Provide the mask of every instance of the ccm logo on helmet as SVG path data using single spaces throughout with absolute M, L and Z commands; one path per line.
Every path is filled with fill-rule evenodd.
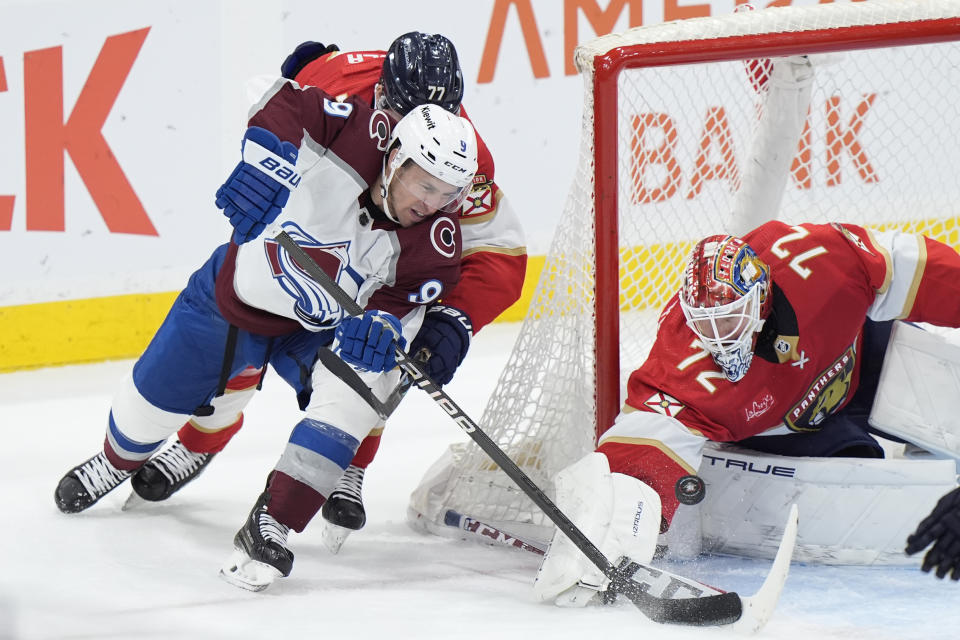
M 456 165 L 448 160 L 444 161 L 444 165 L 455 171 L 463 173 L 467 173 L 467 169 L 458 165 Z

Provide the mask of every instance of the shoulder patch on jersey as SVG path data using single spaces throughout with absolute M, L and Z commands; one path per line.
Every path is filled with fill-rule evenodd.
M 431 227 L 430 238 L 434 249 L 441 255 L 446 258 L 452 258 L 457 254 L 456 235 L 456 224 L 449 218 L 444 216 L 436 218 Z
M 799 336 L 787 335 L 778 335 L 774 341 L 774 350 L 777 356 L 779 363 L 783 363 L 789 361 L 796 361 L 801 358 L 797 350 L 797 346 L 799 341 Z
M 852 231 L 839 223 L 831 223 L 831 225 L 843 235 L 849 242 L 868 254 L 874 255 L 874 253 L 860 237 Z
M 461 218 L 470 218 L 489 214 L 495 210 L 496 195 L 493 183 L 487 182 L 473 185 L 464 202 L 461 212 Z
M 377 148 L 381 151 L 386 151 L 387 146 L 391 133 L 391 122 L 389 116 L 381 110 L 375 109 L 371 114 L 368 126 L 368 131 L 370 138 L 377 141 Z
M 644 402 L 644 406 L 653 411 L 668 417 L 675 417 L 685 406 L 670 395 L 660 392 L 656 392 Z

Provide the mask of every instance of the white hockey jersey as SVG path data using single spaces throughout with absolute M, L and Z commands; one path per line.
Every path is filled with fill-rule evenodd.
M 418 328 L 426 305 L 454 286 L 459 278 L 461 237 L 457 216 L 440 212 L 413 227 L 403 227 L 387 219 L 370 200 L 369 188 L 381 170 L 384 151 L 394 122 L 383 112 L 372 109 L 357 99 L 337 103 L 319 89 L 280 81 L 253 107 L 249 125 L 262 127 L 299 147 L 297 166 L 301 179 L 274 225 L 256 239 L 242 245 L 231 244 L 217 280 L 217 302 L 223 315 L 237 327 L 264 335 L 280 335 L 302 328 L 317 331 L 333 327 L 343 318 L 343 310 L 273 239 L 281 227 L 361 306 L 388 311 L 402 320 L 405 337 L 411 341 Z

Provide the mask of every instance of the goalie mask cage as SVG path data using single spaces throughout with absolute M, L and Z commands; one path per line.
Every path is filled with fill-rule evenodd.
M 805 124 L 788 155 L 779 210 L 762 213 L 757 223 L 773 216 L 791 223 L 840 221 L 925 234 L 957 247 L 960 242 L 960 152 L 956 129 L 960 116 L 960 4 L 954 0 L 869 0 L 862 2 L 768 9 L 659 24 L 601 37 L 578 47 L 575 56 L 585 84 L 579 162 L 533 300 L 512 352 L 479 422 L 489 435 L 552 498 L 552 475 L 594 448 L 596 436 L 611 425 L 620 408 L 628 374 L 643 361 L 654 339 L 658 313 L 679 287 L 682 264 L 694 243 L 706 235 L 737 230 L 737 195 L 741 195 L 769 87 L 758 87 L 749 70 L 763 67 L 752 61 L 807 55 L 814 69 Z M 459 513 L 530 541 L 547 542 L 552 534 L 552 523 L 475 444 L 455 444 L 430 469 L 410 499 L 410 524 L 439 534 L 456 535 Z

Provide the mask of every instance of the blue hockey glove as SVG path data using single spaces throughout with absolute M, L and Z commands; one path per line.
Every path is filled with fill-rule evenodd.
M 396 366 L 395 347 L 405 348 L 406 344 L 398 318 L 387 312 L 374 310 L 367 311 L 361 316 L 348 316 L 336 328 L 336 337 L 339 342 L 339 353 L 341 358 L 348 363 L 363 370 L 375 372 L 383 372 L 391 370 Z
M 242 140 L 242 160 L 216 193 L 216 206 L 224 211 L 234 229 L 234 239 L 239 245 L 258 236 L 268 224 L 272 223 L 286 204 L 291 190 L 299 184 L 300 177 L 295 168 L 299 150 L 292 144 L 282 141 L 271 132 L 259 127 L 249 127 Z
M 941 497 L 933 510 L 918 526 L 915 532 L 908 537 L 905 552 L 910 556 L 933 544 L 932 548 L 926 553 L 921 567 L 924 572 L 930 572 L 933 568 L 937 577 L 941 579 L 949 575 L 952 580 L 960 580 L 960 487 Z
M 321 43 L 313 41 L 306 41 L 297 46 L 295 50 L 289 55 L 285 59 L 281 66 L 281 75 L 285 78 L 294 80 L 297 74 L 308 64 L 321 56 L 334 51 L 339 51 L 338 45 L 324 45 Z
M 472 336 L 472 323 L 465 313 L 453 307 L 442 305 L 434 305 L 427 312 L 420 330 L 411 344 L 411 354 L 418 354 L 424 349 L 429 356 L 425 368 L 427 373 L 433 381 L 440 385 L 450 382 L 456 370 L 465 357 L 469 348 Z

